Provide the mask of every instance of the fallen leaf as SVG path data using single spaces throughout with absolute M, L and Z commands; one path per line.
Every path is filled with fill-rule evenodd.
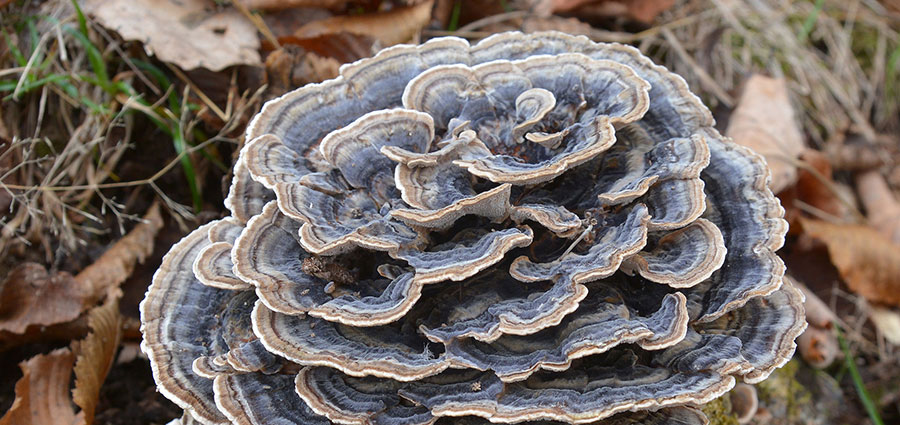
M 314 53 L 322 57 L 333 58 L 342 63 L 348 63 L 363 58 L 372 56 L 380 47 L 380 43 L 370 36 L 354 34 L 347 32 L 341 32 L 306 38 L 290 35 L 277 38 L 278 42 L 283 46 L 291 45 L 300 47 L 309 52 Z M 262 47 L 266 48 L 268 43 L 264 43 Z
M 880 231 L 895 243 L 900 244 L 900 205 L 881 173 L 876 169 L 858 174 L 856 178 L 856 185 L 859 196 L 867 212 L 867 217 L 870 224 Z
M 104 26 L 119 33 L 124 39 L 141 41 L 148 52 L 157 56 L 160 60 L 172 63 L 183 69 L 191 69 L 202 67 L 215 71 L 234 65 L 251 65 L 260 64 L 261 60 L 258 52 L 259 42 L 256 29 L 253 24 L 237 11 L 231 8 L 219 9 L 209 7 L 211 3 L 203 0 L 85 0 L 83 7 Z
M 74 361 L 74 357 L 68 348 L 61 348 L 45 355 L 38 355 L 19 364 L 24 376 L 17 381 L 15 388 L 15 398 L 13 404 L 0 420 L 0 425 L 60 425 L 77 424 L 81 418 L 80 414 L 75 414 L 69 395 L 69 382 Z
M 584 9 L 591 9 L 587 14 L 606 17 L 624 17 L 647 24 L 652 23 L 660 13 L 670 8 L 675 4 L 675 0 L 543 0 L 536 5 L 534 9 L 535 13 L 545 16 L 555 13 L 572 13 L 582 17 L 586 14 Z
M 850 289 L 873 303 L 900 305 L 900 245 L 894 244 L 881 233 L 867 226 L 850 224 L 834 224 L 822 221 L 801 218 L 800 221 L 805 233 L 824 242 L 828 249 L 831 260 Z
M 798 225 L 797 219 L 805 212 L 814 214 L 819 217 L 829 216 L 838 221 L 849 221 L 855 215 L 855 198 L 851 189 L 833 180 L 831 162 L 822 152 L 814 149 L 804 149 L 799 158 L 804 165 L 797 170 L 797 177 L 796 184 L 787 188 L 779 193 L 779 197 L 786 209 L 786 218 L 791 225 Z
M 251 9 L 274 10 L 278 10 L 302 7 L 316 7 L 334 9 L 343 7 L 348 1 L 346 0 L 237 0 L 246 7 Z
M 119 312 L 117 297 L 109 297 L 104 304 L 89 311 L 88 319 L 91 332 L 82 340 L 73 342 L 72 350 L 76 358 L 74 367 L 75 379 L 75 387 L 72 393 L 72 399 L 81 409 L 85 425 L 92 425 L 101 387 L 113 363 L 122 333 L 122 318 Z
M 89 310 L 88 320 L 91 331 L 83 340 L 74 341 L 71 348 L 60 348 L 46 355 L 38 355 L 20 364 L 24 376 L 15 385 L 16 398 L 11 408 L 0 420 L 0 425 L 46 425 L 67 424 L 92 425 L 101 386 L 111 368 L 121 336 L 122 317 L 119 312 L 117 296 L 110 296 L 104 304 Z M 75 387 L 69 396 L 70 377 L 74 369 L 75 375 Z M 82 409 L 76 415 L 72 401 Z
M 159 203 L 153 203 L 144 216 L 143 222 L 138 224 L 126 235 L 116 242 L 98 259 L 75 276 L 79 286 L 86 288 L 93 294 L 95 302 L 100 300 L 112 288 L 117 287 L 130 276 L 137 262 L 142 262 L 153 250 L 155 237 L 164 224 L 160 212 Z
M 408 41 L 429 23 L 434 0 L 429 0 L 418 4 L 405 7 L 400 7 L 389 11 L 369 14 L 348 16 L 337 16 L 309 23 L 298 29 L 294 35 L 300 38 L 310 38 L 327 34 L 332 34 L 342 32 L 370 36 L 380 41 L 385 47 Z
M 51 276 L 43 266 L 33 263 L 24 263 L 12 270 L 0 286 L 0 332 L 23 333 L 31 326 L 48 326 L 74 321 L 83 312 L 105 297 L 110 290 L 118 287 L 131 273 L 136 262 L 142 262 L 153 250 L 154 238 L 163 224 L 158 204 L 153 204 L 144 217 L 144 222 L 139 224 L 109 249 L 97 260 L 74 277 L 64 271 Z
M 900 140 L 884 134 L 877 134 L 874 141 L 867 139 L 864 135 L 850 133 L 848 134 L 837 134 L 827 141 L 823 149 L 833 167 L 838 170 L 861 171 L 876 168 L 890 163 L 892 158 L 897 152 Z
M 267 12 L 261 15 L 262 21 L 274 37 L 278 38 L 293 35 L 296 30 L 306 24 L 311 22 L 329 18 L 336 15 L 327 9 L 319 8 L 296 8 Z M 266 44 L 270 41 L 266 38 L 262 36 L 261 41 L 264 50 L 266 50 Z M 268 50 L 272 50 L 275 48 L 270 44 Z
M 869 316 L 875 326 L 888 342 L 895 345 L 900 345 L 900 313 L 892 310 L 872 305 Z
M 752 149 L 766 158 L 772 177 L 770 187 L 776 193 L 794 183 L 797 178 L 796 166 L 792 163 L 804 149 L 804 140 L 794 116 L 794 111 L 791 106 L 785 81 L 760 75 L 753 75 L 747 81 L 741 98 L 731 117 L 726 134 L 736 142 Z
M 653 22 L 659 14 L 671 8 L 675 4 L 675 0 L 631 0 L 626 2 L 630 17 L 638 21 L 649 24 Z
M 6 331 L 0 331 L 0 352 L 6 351 L 12 348 L 35 343 L 63 343 L 76 339 L 82 338 L 88 333 L 89 329 L 86 316 L 83 313 L 74 320 L 49 326 L 29 326 L 24 333 L 19 334 Z
M 75 320 L 95 299 L 91 290 L 75 280 L 71 274 L 64 272 L 57 273 L 51 276 L 43 266 L 35 263 L 22 263 L 11 271 L 0 287 L 0 330 L 21 334 L 30 326 L 47 326 Z
M 889 10 L 895 13 L 900 13 L 900 0 L 880 0 L 881 4 L 882 4 Z

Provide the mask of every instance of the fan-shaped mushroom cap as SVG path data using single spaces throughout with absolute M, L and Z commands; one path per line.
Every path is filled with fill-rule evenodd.
M 283 374 L 267 375 L 256 373 L 254 374 L 226 375 L 215 377 L 214 386 L 216 405 L 232 423 L 240 425 L 290 424 L 301 425 L 328 425 L 332 423 L 326 418 L 315 413 L 294 393 L 294 376 Z
M 223 290 L 202 284 L 193 274 L 193 264 L 203 249 L 210 245 L 208 232 L 218 223 L 212 222 L 199 228 L 177 243 L 165 257 L 149 288 L 145 299 L 140 306 L 143 336 L 142 349 L 150 358 L 153 374 L 160 391 L 202 423 L 207 424 L 227 423 L 227 419 L 215 406 L 211 381 L 195 373 L 192 367 L 195 359 L 225 354 L 229 349 L 225 341 L 212 337 L 221 327 L 221 314 L 235 297 L 241 297 L 242 292 Z
M 535 263 L 525 256 L 517 258 L 511 265 L 510 274 L 517 279 L 527 282 L 532 281 L 549 280 L 556 276 L 566 275 L 571 277 L 577 284 L 606 277 L 616 271 L 624 259 L 636 253 L 645 246 L 647 238 L 647 223 L 651 220 L 646 207 L 639 204 L 626 213 L 605 215 L 597 220 L 596 228 L 588 228 L 585 232 L 590 238 L 591 248 L 584 254 L 567 252 L 553 262 L 545 263 Z
M 532 420 L 557 420 L 569 423 L 588 423 L 637 408 L 650 409 L 681 405 L 685 403 L 705 403 L 730 390 L 735 382 L 733 377 L 709 372 L 686 373 L 639 365 L 636 357 L 627 350 L 590 358 L 612 360 L 607 365 L 585 363 L 578 373 L 543 374 L 535 375 L 528 381 L 504 384 L 491 374 L 451 370 L 437 376 L 407 383 L 366 378 L 352 378 L 330 368 L 311 368 L 302 370 L 297 377 L 297 392 L 313 410 L 337 423 L 348 424 L 376 422 L 399 423 L 432 423 L 433 417 L 473 415 L 483 417 L 494 423 L 514 423 Z M 413 401 L 417 408 L 404 408 L 398 404 L 400 397 Z
M 767 186 L 768 173 L 762 158 L 724 138 L 714 130 L 712 116 L 681 79 L 629 47 L 552 33 L 494 35 L 474 45 L 457 38 L 438 38 L 417 46 L 397 46 L 341 68 L 339 78 L 299 89 L 267 103 L 249 125 L 226 202 L 233 216 L 202 227 L 171 248 L 141 306 L 144 343 L 160 390 L 202 423 L 482 424 L 487 423 L 706 423 L 703 413 L 694 408 L 728 391 L 738 378 L 757 383 L 790 358 L 804 323 L 801 294 L 782 280 L 785 266 L 774 253 L 784 241 L 783 209 Z
M 208 237 L 211 244 L 202 251 L 193 264 L 194 275 L 203 283 L 207 285 L 224 289 L 248 289 L 252 287 L 236 276 L 233 272 L 233 263 L 231 257 L 231 252 L 234 243 L 244 228 L 237 219 L 230 217 L 218 222 L 210 228 Z

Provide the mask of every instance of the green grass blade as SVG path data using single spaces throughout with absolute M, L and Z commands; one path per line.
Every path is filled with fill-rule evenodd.
M 818 17 L 824 5 L 824 0 L 816 0 L 814 9 L 806 18 L 801 29 L 801 31 L 798 35 L 798 39 L 799 39 L 801 43 L 806 42 L 808 37 L 815 25 L 818 19 Z
M 459 25 L 459 21 L 461 13 L 462 4 L 462 0 L 455 0 L 454 4 L 448 24 L 447 31 L 456 31 Z
M 111 112 L 107 108 L 92 101 L 78 92 L 78 89 L 67 80 L 62 80 L 53 82 L 71 97 L 86 105 L 94 112 L 100 115 L 107 115 Z
M 23 67 L 27 65 L 27 60 L 21 51 L 18 47 L 12 40 L 9 34 L 5 30 L 1 30 L 3 35 L 8 49 L 15 59 L 19 67 Z
M 24 83 L 21 88 L 20 93 L 27 93 L 32 90 L 39 88 L 45 85 L 45 84 L 56 83 L 63 81 L 68 81 L 70 77 L 68 75 L 58 74 L 54 74 L 37 80 Z M 12 80 L 0 81 L 0 92 L 7 91 L 14 91 L 18 81 Z M 8 100 L 6 97 L 4 100 Z
M 115 89 L 110 80 L 107 70 L 105 62 L 98 48 L 90 41 L 86 35 L 71 28 L 66 28 L 66 31 L 82 44 L 86 51 L 93 72 L 96 76 L 98 85 L 111 95 L 115 95 Z
M 199 212 L 202 207 L 202 196 L 197 182 L 195 169 L 189 155 L 184 154 L 187 144 L 181 131 L 177 128 L 177 124 L 170 130 L 173 137 L 173 143 L 177 154 L 181 156 L 180 161 L 186 177 L 192 197 L 194 212 Z
M 72 3 L 75 9 L 80 32 L 86 37 L 88 36 L 88 32 L 86 20 L 85 16 L 79 5 L 77 0 L 71 0 Z
M 171 82 L 163 71 L 158 67 L 148 62 L 141 60 L 132 58 L 130 60 L 137 68 L 150 74 L 158 83 L 163 91 L 168 90 L 171 84 Z
M 875 403 L 869 395 L 866 389 L 858 369 L 854 361 L 855 357 L 850 351 L 849 345 L 845 339 L 839 326 L 835 325 L 837 337 L 845 358 L 845 363 L 847 368 L 851 375 L 855 387 L 862 403 L 867 412 L 869 417 L 875 425 L 884 425 Z

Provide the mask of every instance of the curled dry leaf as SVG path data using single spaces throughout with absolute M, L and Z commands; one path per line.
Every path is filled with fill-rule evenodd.
M 100 388 L 112 364 L 120 340 L 122 319 L 118 309 L 118 300 L 111 296 L 104 304 L 93 309 L 88 314 L 88 321 L 92 331 L 82 340 L 73 342 L 71 349 L 61 348 L 45 355 L 39 355 L 19 364 L 24 376 L 16 383 L 16 398 L 11 408 L 0 420 L 0 425 L 65 425 L 70 424 L 89 425 L 93 423 L 94 413 L 98 400 Z M 75 387 L 69 396 L 69 385 L 74 363 Z M 75 413 L 72 400 L 81 408 L 81 412 Z
M 659 14 L 670 8 L 675 4 L 675 0 L 544 0 L 539 2 L 534 9 L 536 13 L 543 15 L 562 12 L 576 12 L 576 9 L 590 8 L 593 15 L 611 17 L 624 17 L 648 24 L 652 23 Z
M 76 280 L 69 273 L 63 272 L 50 275 L 44 267 L 35 263 L 23 263 L 12 270 L 0 287 L 0 330 L 22 335 L 30 325 L 45 326 L 73 321 L 91 304 L 92 296 L 91 292 Z
M 752 149 L 766 158 L 772 177 L 770 188 L 776 193 L 794 183 L 797 177 L 796 167 L 791 163 L 804 149 L 803 136 L 794 117 L 794 112 L 791 106 L 785 81 L 760 75 L 753 75 L 747 81 L 740 101 L 733 113 L 725 134 L 736 142 Z
M 122 332 L 122 319 L 118 307 L 118 302 L 116 298 L 110 296 L 104 304 L 90 311 L 88 320 L 92 330 L 85 339 L 73 342 L 72 349 L 76 357 L 74 369 L 75 375 L 75 387 L 72 393 L 72 399 L 82 410 L 85 425 L 93 423 L 95 409 L 98 402 L 100 388 L 112 365 Z
M 339 8 L 346 4 L 348 0 L 239 0 L 245 7 L 253 9 L 278 10 L 300 7 L 313 7 L 334 9 Z
M 850 190 L 845 190 L 846 186 L 841 185 L 833 180 L 833 170 L 829 159 L 820 151 L 813 149 L 805 149 L 800 155 L 800 160 L 811 167 L 799 170 L 796 187 L 797 198 L 816 209 L 831 216 L 843 219 L 850 218 L 852 213 L 850 212 L 853 197 Z
M 78 423 L 81 415 L 76 415 L 73 409 L 69 395 L 69 383 L 74 357 L 68 348 L 60 348 L 48 354 L 36 356 L 19 364 L 24 376 L 16 383 L 15 390 L 16 396 L 12 406 L 0 420 L 0 425 L 73 425 Z
M 821 221 L 800 218 L 805 233 L 823 241 L 828 247 L 830 258 L 851 290 L 874 303 L 900 305 L 900 245 L 894 244 L 881 233 L 867 226 L 848 224 L 833 224 Z
M 143 262 L 146 257 L 152 253 L 156 235 L 163 226 L 159 203 L 153 203 L 143 218 L 143 222 L 134 227 L 134 229 L 114 244 L 98 259 L 75 276 L 78 286 L 88 289 L 94 301 L 101 299 L 111 289 L 118 286 L 130 276 L 136 263 Z
M 859 174 L 856 179 L 858 193 L 861 200 L 866 209 L 869 223 L 894 242 L 900 245 L 900 203 L 895 198 L 890 188 L 881 173 L 876 170 L 870 170 Z
M 337 32 L 313 37 L 303 38 L 292 35 L 281 36 L 277 39 L 283 47 L 290 46 L 298 46 L 305 52 L 314 53 L 319 56 L 334 59 L 341 63 L 348 63 L 373 55 L 376 49 L 377 40 L 372 37 L 348 32 Z M 265 42 L 264 49 L 270 47 Z
M 837 170 L 856 171 L 864 171 L 892 164 L 892 158 L 897 151 L 899 139 L 893 139 L 889 136 L 880 134 L 875 136 L 875 140 L 871 140 L 862 135 L 852 133 L 836 135 L 826 143 L 823 150 L 832 166 Z
M 158 204 L 153 204 L 144 217 L 145 222 L 139 224 L 128 234 L 117 242 L 92 264 L 74 277 L 65 271 L 51 276 L 43 266 L 32 263 L 21 264 L 12 270 L 0 287 L 0 330 L 20 334 L 24 333 L 29 326 L 48 326 L 73 321 L 84 311 L 104 297 L 112 289 L 116 287 L 129 277 L 136 263 L 141 262 L 152 252 L 155 236 L 163 224 Z
M 83 6 L 87 12 L 92 13 L 102 25 L 119 33 L 124 39 L 141 41 L 148 52 L 157 56 L 160 60 L 172 63 L 184 69 L 206 68 L 214 72 L 233 65 L 260 64 L 259 41 L 254 25 L 237 11 L 230 8 L 218 10 L 208 8 L 208 2 L 203 0 L 86 0 Z
M 412 6 L 398 8 L 387 12 L 350 16 L 338 16 L 309 23 L 298 29 L 295 33 L 296 37 L 307 38 L 341 32 L 370 36 L 380 41 L 385 47 L 408 41 L 430 21 L 433 0 L 428 0 Z

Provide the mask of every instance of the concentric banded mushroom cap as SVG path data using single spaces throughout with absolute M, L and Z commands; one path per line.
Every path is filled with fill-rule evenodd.
M 555 33 L 504 33 L 472 45 L 459 38 L 437 38 L 417 46 L 397 46 L 342 68 L 339 78 L 301 88 L 267 103 L 249 126 L 226 204 L 233 216 L 200 227 L 170 249 L 141 306 L 143 340 L 159 390 L 201 423 L 369 424 L 510 423 L 703 424 L 706 419 L 697 407 L 726 393 L 737 381 L 760 382 L 792 356 L 795 338 L 805 327 L 801 293 L 783 280 L 784 265 L 774 252 L 782 245 L 787 226 L 779 202 L 767 187 L 768 171 L 761 157 L 725 139 L 714 129 L 712 116 L 681 79 L 629 47 Z

